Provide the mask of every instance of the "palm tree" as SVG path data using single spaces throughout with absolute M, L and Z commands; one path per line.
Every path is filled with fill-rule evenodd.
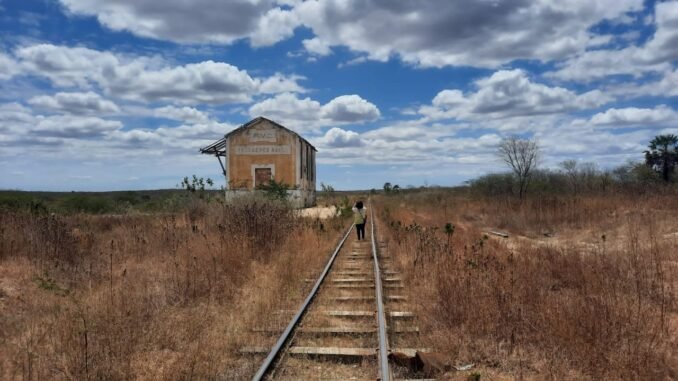
M 675 167 L 678 162 L 678 136 L 671 134 L 659 135 L 650 141 L 649 150 L 645 151 L 644 150 L 646 165 L 661 173 L 665 182 L 669 182 L 674 171 Z

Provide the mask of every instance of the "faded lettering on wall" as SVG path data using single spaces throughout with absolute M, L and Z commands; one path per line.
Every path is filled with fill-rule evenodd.
M 235 154 L 238 155 L 288 155 L 291 153 L 291 149 L 289 145 L 258 145 L 254 146 L 235 146 Z
M 248 131 L 249 142 L 258 142 L 262 141 L 269 142 L 276 142 L 277 136 L 276 130 L 270 129 L 255 129 Z

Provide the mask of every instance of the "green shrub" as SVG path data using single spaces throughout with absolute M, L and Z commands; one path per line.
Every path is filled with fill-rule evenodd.
M 114 202 L 106 197 L 86 195 L 76 195 L 68 196 L 60 201 L 59 210 L 65 213 L 81 213 L 98 214 L 113 213 L 116 209 Z

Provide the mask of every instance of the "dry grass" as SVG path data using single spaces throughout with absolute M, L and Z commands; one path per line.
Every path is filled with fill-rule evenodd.
M 240 346 L 270 345 L 276 337 L 252 333 L 252 327 L 282 329 L 289 317 L 272 311 L 293 309 L 311 286 L 303 280 L 316 277 L 345 225 L 342 220 L 316 221 L 297 218 L 287 210 L 257 199 L 226 207 L 196 203 L 182 214 L 141 216 L 39 216 L 17 213 L 0 213 L 0 379 L 111 379 L 250 379 L 260 359 L 236 355 Z M 678 378 L 678 305 L 675 292 L 678 285 L 678 198 L 671 195 L 650 196 L 614 195 L 536 198 L 519 205 L 510 200 L 477 199 L 446 192 L 423 192 L 378 198 L 378 229 L 406 278 L 422 332 L 419 343 L 445 353 L 453 364 L 474 362 L 483 379 L 583 380 L 604 379 L 662 380 Z M 484 235 L 489 228 L 511 232 L 509 240 Z M 455 231 L 447 235 L 444 225 L 454 223 Z
M 316 276 L 324 264 L 344 224 L 340 221 L 319 222 L 295 218 L 289 210 L 258 199 L 253 199 L 229 206 L 194 204 L 184 214 L 143 216 L 40 216 L 7 212 L 0 214 L 0 379 L 42 380 L 49 379 L 106 380 L 129 379 L 248 379 L 257 365 L 254 359 L 237 356 L 238 345 L 249 344 L 250 329 L 258 325 L 276 325 L 277 315 L 269 313 L 274 309 L 293 308 L 308 290 L 303 278 Z
M 678 378 L 678 305 L 675 292 L 678 285 L 678 229 L 675 196 L 632 196 L 612 195 L 571 198 L 557 197 L 527 201 L 521 205 L 505 200 L 468 198 L 462 195 L 439 192 L 381 198 L 380 234 L 388 239 L 390 252 L 396 256 L 410 286 L 411 299 L 419 301 L 418 310 L 425 335 L 422 339 L 448 356 L 452 363 L 477 363 L 481 374 L 490 379 L 579 380 L 658 380 Z M 486 229 L 501 229 L 512 233 L 509 239 L 487 236 Z M 449 222 L 455 225 L 454 233 L 445 232 L 444 225 Z

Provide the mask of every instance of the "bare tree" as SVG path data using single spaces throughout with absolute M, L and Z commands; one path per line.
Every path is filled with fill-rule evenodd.
M 537 165 L 539 149 L 536 140 L 522 139 L 516 136 L 510 136 L 502 140 L 498 148 L 498 156 L 511 168 L 518 180 L 519 190 L 519 198 L 522 200 L 525 194 L 531 176 L 533 171 Z
M 578 164 L 576 160 L 565 160 L 559 164 L 569 181 L 573 191 L 574 195 L 577 195 L 579 190 L 580 180 Z

